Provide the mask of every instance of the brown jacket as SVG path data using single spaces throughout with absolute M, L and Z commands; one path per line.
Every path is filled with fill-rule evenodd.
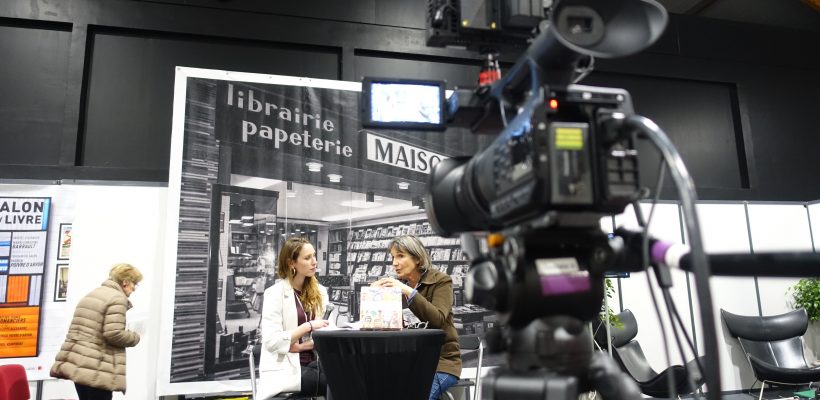
M 126 391 L 126 355 L 125 348 L 136 346 L 140 339 L 137 333 L 125 329 L 126 312 L 131 306 L 130 302 L 120 286 L 112 280 L 106 280 L 99 288 L 95 289 L 81 299 L 77 306 L 65 340 L 50 371 L 52 377 L 67 379 L 79 384 L 110 391 Z
M 420 284 L 417 289 L 417 293 L 409 304 L 409 309 L 422 321 L 428 322 L 428 328 L 443 329 L 446 338 L 442 346 L 437 371 L 460 377 L 462 365 L 457 331 L 454 326 L 452 309 L 453 301 L 453 290 L 452 279 L 447 274 L 431 268 L 427 273 L 422 276 Z

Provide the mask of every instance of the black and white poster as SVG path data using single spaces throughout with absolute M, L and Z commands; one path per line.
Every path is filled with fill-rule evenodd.
M 422 200 L 431 168 L 444 158 L 474 154 L 487 140 L 461 131 L 425 132 L 362 129 L 359 119 L 360 83 L 179 68 L 177 75 L 169 187 L 168 236 L 174 244 L 167 251 L 163 327 L 158 394 L 205 393 L 248 388 L 249 368 L 245 350 L 259 333 L 264 290 L 276 281 L 276 263 L 280 245 L 290 236 L 306 236 L 317 249 L 319 278 L 337 309 L 330 317 L 338 325 L 358 319 L 356 294 L 361 287 L 381 277 L 394 274 L 387 248 L 391 238 L 400 234 L 417 234 L 432 256 L 434 267 L 451 275 L 454 282 L 454 312 L 458 332 L 482 334 L 497 323 L 495 313 L 464 302 L 463 278 L 470 264 L 463 258 L 458 240 L 436 236 L 429 225 Z M 475 361 L 465 357 L 465 367 L 475 366 Z

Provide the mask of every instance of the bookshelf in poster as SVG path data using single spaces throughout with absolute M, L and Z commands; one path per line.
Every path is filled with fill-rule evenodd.
M 388 247 L 392 239 L 397 236 L 411 234 L 417 236 L 429 252 L 433 267 L 451 276 L 455 287 L 461 287 L 469 265 L 462 253 L 459 239 L 445 238 L 435 235 L 426 219 L 393 223 L 372 225 L 331 230 L 329 241 L 330 248 L 329 255 L 329 274 L 351 274 L 353 282 L 366 282 L 375 280 L 383 276 L 395 276 L 388 251 Z

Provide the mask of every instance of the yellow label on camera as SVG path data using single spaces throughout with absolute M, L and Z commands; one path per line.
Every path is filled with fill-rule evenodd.
M 562 128 L 556 128 L 555 133 L 555 145 L 557 150 L 580 150 L 584 148 L 583 137 L 583 130 L 579 128 L 572 128 L 564 127 Z

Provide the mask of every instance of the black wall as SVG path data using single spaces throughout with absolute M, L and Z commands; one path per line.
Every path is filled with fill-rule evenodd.
M 464 51 L 427 48 L 424 44 L 424 0 L 325 0 L 309 2 L 186 0 L 5 0 L 0 5 L 0 179 L 81 179 L 167 182 L 175 66 L 180 66 L 358 81 L 364 75 L 446 79 L 449 86 L 472 86 L 481 62 L 477 55 Z M 820 34 L 689 17 L 674 16 L 663 38 L 645 53 L 620 60 L 598 60 L 597 70 L 582 83 L 628 88 L 638 112 L 659 122 L 680 149 L 696 181 L 701 199 L 820 200 L 820 186 L 815 175 L 820 169 L 820 143 L 815 122 L 820 96 L 820 77 L 815 71 L 820 62 Z M 658 156 L 646 147 L 642 181 L 654 182 Z M 515 54 L 502 59 L 509 66 Z

